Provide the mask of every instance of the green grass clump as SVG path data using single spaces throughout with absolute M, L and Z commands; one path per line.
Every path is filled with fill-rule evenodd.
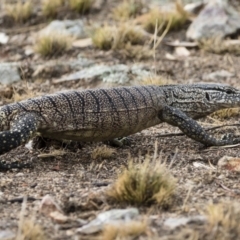
M 62 34 L 57 32 L 53 32 L 50 34 L 43 34 L 38 36 L 36 40 L 35 47 L 35 51 L 44 57 L 50 57 L 62 55 L 64 52 L 71 48 L 72 42 L 72 38 L 65 34 Z
M 89 11 L 91 8 L 94 2 L 93 0 L 69 0 L 69 3 L 70 9 L 79 13 L 82 13 L 83 14 Z
M 14 22 L 18 23 L 22 23 L 29 19 L 31 16 L 33 12 L 33 7 L 31 1 L 26 1 L 23 3 L 19 0 L 17 2 L 17 3 L 8 4 L 4 4 L 4 9 L 7 16 L 14 20 Z
M 163 207 L 169 206 L 171 203 L 172 197 L 176 187 L 176 181 L 163 164 L 159 163 L 159 161 L 150 161 L 150 159 L 146 159 L 144 163 L 140 164 L 133 163 L 133 161 L 130 161 L 127 168 L 119 175 L 116 181 L 112 187 L 107 193 L 109 197 L 117 202 L 124 202 L 130 204 L 136 205 L 157 203 L 159 205 Z

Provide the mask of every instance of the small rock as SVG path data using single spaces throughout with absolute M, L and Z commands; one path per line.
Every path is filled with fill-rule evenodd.
M 21 79 L 17 65 L 18 64 L 10 63 L 0 63 L 0 74 L 1 78 L 0 83 L 5 84 L 10 84 L 14 82 L 20 81 Z
M 56 211 L 60 213 L 62 213 L 62 211 L 60 207 L 54 200 L 50 195 L 45 195 L 42 200 L 39 207 L 40 212 L 41 212 L 49 217 L 52 212 L 56 212 Z
M 199 215 L 200 216 L 187 217 L 173 218 L 169 218 L 164 221 L 164 226 L 168 227 L 172 229 L 174 229 L 180 226 L 185 225 L 191 223 L 204 223 L 206 221 L 206 217 Z
M 5 33 L 1 32 L 0 33 L 0 44 L 4 44 L 3 45 L 7 44 L 9 40 L 9 35 L 8 37 Z
M 23 177 L 24 175 L 25 174 L 20 172 L 16 174 L 15 177 Z
M 34 54 L 34 49 L 30 47 L 26 47 L 28 48 L 25 48 L 25 52 L 24 53 L 26 56 L 30 56 Z
M 57 211 L 53 211 L 55 212 L 51 212 L 49 215 L 54 221 L 60 224 L 64 223 L 68 221 L 68 217 Z
M 176 47 L 175 50 L 175 54 L 177 57 L 184 58 L 189 56 L 190 54 L 189 50 L 186 49 L 188 48 L 181 46 L 180 47 Z
M 177 60 L 176 56 L 173 55 L 169 53 L 166 53 L 165 55 L 166 59 L 173 61 Z
M 90 234 L 98 232 L 102 230 L 106 224 L 112 223 L 114 222 L 117 224 L 122 224 L 123 222 L 127 222 L 131 220 L 136 218 L 139 214 L 139 213 L 138 209 L 134 208 L 131 208 L 127 209 L 115 209 L 104 212 L 99 214 L 96 219 L 93 220 L 89 223 L 80 228 L 77 229 L 77 233 L 78 232 L 86 234 Z

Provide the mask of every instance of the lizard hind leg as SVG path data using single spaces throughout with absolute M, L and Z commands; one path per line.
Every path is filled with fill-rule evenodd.
M 0 154 L 2 154 L 11 150 L 19 146 L 24 143 L 25 143 L 36 133 L 38 126 L 39 121 L 38 121 L 36 114 L 31 113 L 27 113 L 27 114 L 19 116 L 18 117 L 11 125 L 11 126 L 10 130 L 0 132 Z

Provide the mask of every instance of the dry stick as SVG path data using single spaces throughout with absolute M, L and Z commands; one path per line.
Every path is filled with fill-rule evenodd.
M 158 39 L 156 44 L 154 44 L 154 48 L 157 48 L 162 41 L 164 37 L 165 37 L 169 30 L 172 23 L 172 18 L 171 18 L 168 23 L 164 31 L 160 37 Z
M 185 198 L 182 206 L 182 209 L 185 213 L 186 204 L 188 200 L 193 189 L 193 186 L 190 186 L 188 190 L 187 194 Z
M 217 129 L 224 127 L 227 127 L 240 126 L 240 124 L 229 124 L 227 125 L 222 125 L 209 128 L 205 129 L 205 131 L 209 131 Z M 179 136 L 183 136 L 186 134 L 182 133 L 170 133 L 168 134 L 162 134 L 155 136 L 158 137 L 166 137 Z
M 23 200 L 20 214 L 19 218 L 18 227 L 16 238 L 16 240 L 21 240 L 23 239 L 22 235 L 22 231 L 24 222 L 24 217 L 26 216 L 24 216 L 26 212 L 27 204 L 27 197 L 26 194 L 23 198 Z

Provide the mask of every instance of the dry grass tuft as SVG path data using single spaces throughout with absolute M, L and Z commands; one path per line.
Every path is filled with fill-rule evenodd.
M 114 41 L 114 36 L 116 36 L 117 32 L 118 32 L 117 27 L 106 25 L 105 26 L 97 28 L 93 31 L 92 37 L 92 41 L 95 46 L 100 49 L 105 50 L 109 50 L 112 48 Z
M 95 46 L 103 50 L 112 50 L 120 54 L 126 58 L 130 58 L 141 59 L 146 58 L 152 56 L 153 53 L 149 46 L 145 45 L 145 44 L 150 37 L 148 35 L 144 30 L 139 27 L 135 25 L 123 23 L 118 26 L 119 27 L 106 25 L 102 27 L 98 28 L 93 31 L 92 37 L 92 41 Z
M 73 39 L 69 36 L 65 34 L 57 32 L 50 32 L 52 33 L 39 35 L 36 39 L 35 46 L 35 51 L 44 57 L 50 57 L 62 55 L 64 52 L 71 48 Z
M 94 159 L 107 159 L 111 158 L 116 151 L 116 150 L 106 146 L 107 145 L 102 145 L 104 146 L 99 146 L 95 148 L 92 152 L 91 157 Z
M 42 8 L 43 14 L 47 17 L 52 17 L 50 18 L 56 17 L 56 16 L 58 12 L 59 8 L 63 6 L 64 2 L 63 0 L 42 0 Z
M 222 240 L 227 239 L 231 240 L 235 239 L 239 239 L 240 235 L 240 230 L 239 226 L 240 218 L 240 204 L 237 202 L 228 201 L 230 202 L 225 202 L 217 204 L 210 204 L 207 208 L 206 217 L 207 215 L 208 225 L 207 224 L 206 229 L 205 236 L 201 239 L 211 239 Z
M 220 38 L 213 38 L 202 40 L 199 43 L 199 47 L 208 52 L 219 54 L 227 53 L 231 53 L 237 55 L 239 55 L 240 53 L 240 40 L 223 40 L 223 39 L 219 37 Z
M 113 17 L 118 20 L 126 20 L 132 18 L 130 17 L 135 17 L 136 15 L 140 13 L 143 7 L 143 4 L 141 0 L 124 0 L 123 2 L 118 5 L 114 10 L 113 8 Z
M 12 100 L 14 102 L 18 102 L 23 100 L 31 98 L 36 97 L 36 92 L 35 92 L 27 86 L 27 87 L 19 91 L 18 91 L 15 89 L 13 89 L 13 93 L 11 101 Z
M 172 84 L 172 80 L 158 75 L 153 75 L 155 76 L 149 76 L 142 79 L 141 84 L 146 85 L 165 85 Z
M 34 220 L 23 220 L 23 221 L 20 225 L 19 233 L 16 238 L 16 240 L 47 240 L 47 239 L 40 225 L 39 225 L 35 223 L 34 224 Z
M 27 203 L 27 197 L 25 196 L 23 200 L 23 201 L 19 218 L 18 227 L 18 231 L 15 240 L 47 240 L 41 226 L 35 223 L 34 219 L 29 220 L 31 219 L 26 220 L 25 218 Z
M 222 119 L 226 119 L 232 117 L 236 117 L 240 115 L 240 109 L 238 108 L 230 108 L 226 109 L 223 109 L 216 112 L 210 115 L 212 116 L 210 117 Z
M 134 239 L 146 232 L 147 228 L 147 226 L 146 222 L 142 221 L 129 221 L 131 222 L 124 223 L 120 225 L 114 224 L 110 224 L 105 226 L 103 231 L 102 238 L 103 239 L 107 240 L 111 240 L 120 239 L 118 240 L 125 239 Z
M 166 207 L 171 204 L 172 197 L 176 187 L 176 181 L 165 166 L 165 165 L 160 162 L 159 159 L 150 161 L 149 156 L 144 163 L 135 163 L 131 160 L 128 164 L 128 166 L 118 177 L 115 183 L 111 189 L 106 193 L 109 197 L 117 202 L 123 202 L 136 205 L 157 203 L 159 206 Z
M 119 55 L 125 59 L 133 59 L 138 61 L 141 60 L 149 58 L 152 56 L 153 56 L 153 50 L 149 48 L 150 47 L 143 45 L 145 46 L 139 45 L 133 45 L 130 43 L 126 43 L 124 46 L 124 48 L 118 49 L 115 50 L 115 52 L 119 54 Z
M 175 10 L 164 10 L 166 11 L 159 9 L 153 9 L 148 13 L 146 18 L 143 24 L 145 29 L 149 32 L 153 33 L 155 32 L 156 24 L 158 28 L 158 33 L 162 33 L 168 24 L 170 24 L 169 26 L 169 30 L 178 28 L 184 25 L 186 22 L 188 18 L 188 14 L 184 9 L 182 4 L 177 1 Z
M 22 1 L 18 0 L 17 3 L 8 4 L 4 4 L 4 6 L 3 6 L 7 16 L 8 16 L 13 19 L 16 23 L 22 23 L 29 19 L 31 16 L 33 11 L 33 7 L 31 1 L 26 1 L 23 3 Z
M 91 8 L 94 2 L 93 0 L 69 0 L 69 3 L 70 9 L 79 13 L 82 13 L 83 14 L 89 11 Z

